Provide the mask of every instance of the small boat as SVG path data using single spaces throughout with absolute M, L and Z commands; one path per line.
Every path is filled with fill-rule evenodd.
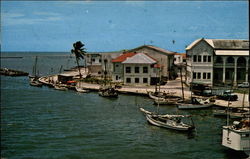
M 151 99 L 158 100 L 164 100 L 165 98 L 159 96 L 155 96 L 157 95 L 153 92 L 148 92 L 148 94 Z
M 31 86 L 42 87 L 43 84 L 37 80 L 33 79 L 33 81 L 31 78 L 30 83 Z
M 208 108 L 214 105 L 214 104 L 213 100 L 212 102 L 210 98 L 204 100 L 204 99 L 192 97 L 192 100 L 190 101 L 177 103 L 178 109 L 197 109 Z
M 195 128 L 193 123 L 192 121 L 192 125 L 186 124 L 181 121 L 182 118 L 192 117 L 189 115 L 168 115 L 170 114 L 161 115 L 150 112 L 142 108 L 140 108 L 140 111 L 144 113 L 146 117 L 147 121 L 153 125 L 160 127 L 161 127 L 174 130 L 183 131 L 190 131 L 194 129 Z
M 111 86 L 101 86 L 99 89 L 99 95 L 103 97 L 118 97 L 118 91 L 114 88 Z
M 86 93 L 90 91 L 88 90 L 87 90 L 81 87 L 77 87 L 77 85 L 75 88 L 77 92 L 84 93 Z
M 232 149 L 236 151 L 244 151 L 250 158 L 250 144 L 249 140 L 250 132 L 250 120 L 249 118 L 244 120 L 238 121 L 234 121 L 232 125 L 223 126 L 222 135 L 222 145 L 228 148 Z
M 33 75 L 29 75 L 29 81 L 31 86 L 41 87 L 43 85 L 41 84 L 43 83 L 39 82 L 39 78 L 40 78 L 38 74 L 37 65 L 37 57 L 36 55 L 35 62 L 35 63 L 33 67 L 32 74 Z
M 99 95 L 103 97 L 118 97 L 118 91 L 114 88 L 116 87 L 112 87 L 110 83 L 110 85 L 107 85 L 107 76 L 106 78 L 107 74 L 107 70 L 106 72 L 107 68 L 106 70 L 107 59 L 104 59 L 105 68 L 104 73 L 104 84 L 100 86 L 99 91 Z
M 229 117 L 232 118 L 241 118 L 250 117 L 250 113 L 246 110 L 238 108 L 233 108 L 229 109 L 217 109 L 213 110 L 213 114 L 214 116 L 223 117 L 227 117 L 228 113 L 229 115 Z
M 168 97 L 170 98 L 161 99 L 163 98 L 157 99 L 154 100 L 154 104 L 165 105 L 176 105 L 179 101 L 180 103 L 180 97 Z
M 64 86 L 60 85 L 54 85 L 54 88 L 57 90 L 65 91 L 69 89 L 68 88 Z

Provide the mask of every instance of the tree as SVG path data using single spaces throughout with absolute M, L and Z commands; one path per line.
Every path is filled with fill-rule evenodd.
M 71 53 L 75 55 L 76 59 L 77 66 L 79 71 L 79 75 L 81 79 L 82 77 L 80 70 L 79 61 L 80 59 L 84 59 L 84 57 L 86 53 L 84 46 L 86 46 L 80 41 L 75 42 L 77 43 L 73 43 L 73 48 L 75 48 L 71 50 Z

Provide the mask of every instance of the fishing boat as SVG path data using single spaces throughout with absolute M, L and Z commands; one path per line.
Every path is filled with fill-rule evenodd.
M 103 97 L 118 97 L 118 93 L 116 89 L 111 86 L 101 86 L 99 89 L 99 95 Z
M 180 101 L 180 97 L 171 96 L 173 97 L 170 96 L 166 98 L 162 98 L 156 99 L 154 100 L 154 104 L 165 105 L 175 105 Z
M 217 109 L 213 110 L 213 114 L 214 116 L 223 117 L 227 117 L 227 114 L 229 114 L 229 118 L 243 118 L 250 117 L 250 113 L 246 110 L 238 107 L 237 108 L 221 109 Z M 250 107 L 248 108 L 249 110 L 250 108 Z
M 115 89 L 116 88 L 110 85 L 112 84 L 108 85 L 107 84 L 107 76 L 106 78 L 107 74 L 106 67 L 107 59 L 105 59 L 104 62 L 105 66 L 104 75 L 104 84 L 100 86 L 99 91 L 100 92 L 98 92 L 100 96 L 105 97 L 118 97 L 118 91 Z
M 29 75 L 29 79 L 31 87 L 32 86 L 41 87 L 43 84 L 38 80 L 39 78 L 37 67 L 37 60 L 38 60 L 36 55 L 35 60 L 35 61 L 32 72 L 32 75 Z
M 87 90 L 81 87 L 77 87 L 77 85 L 75 88 L 77 92 L 84 93 L 86 93 L 90 91 L 88 90 Z
M 167 114 L 163 115 L 156 114 L 152 112 L 150 112 L 142 108 L 140 108 L 140 111 L 144 113 L 148 122 L 151 124 L 156 126 L 165 128 L 170 129 L 181 131 L 189 131 L 194 129 L 195 128 L 192 119 L 192 124 L 186 124 L 182 122 L 182 118 L 189 118 L 192 116 L 188 115 L 171 115 Z
M 56 84 L 55 86 L 54 84 L 54 88 L 57 90 L 65 91 L 69 89 L 68 88 L 62 85 L 60 85 Z
M 178 103 L 177 102 L 178 109 L 197 109 L 208 108 L 214 105 L 215 102 L 210 99 L 211 98 L 205 99 L 195 97 L 191 97 L 193 98 L 189 101 L 185 101 Z

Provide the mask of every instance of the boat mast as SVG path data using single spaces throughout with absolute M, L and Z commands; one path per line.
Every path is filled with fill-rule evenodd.
M 36 70 L 37 64 L 37 55 L 35 58 L 34 71 L 34 75 L 36 78 L 37 74 L 37 68 Z
M 104 73 L 104 84 L 106 87 L 106 77 L 107 73 L 106 68 L 107 59 L 104 59 L 104 63 L 105 67 L 104 70 L 105 68 Z
M 230 93 L 229 99 L 228 100 L 227 113 L 227 126 L 229 126 L 229 107 L 231 99 L 231 92 L 233 88 L 233 84 L 234 78 L 233 79 L 234 75 L 234 71 L 232 74 L 231 88 L 229 93 Z
M 184 102 L 184 91 L 183 87 L 182 74 L 182 67 L 180 67 L 180 71 L 181 81 L 182 95 L 182 99 Z

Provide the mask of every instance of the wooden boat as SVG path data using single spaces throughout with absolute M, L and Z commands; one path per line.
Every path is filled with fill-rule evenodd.
M 246 110 L 238 108 L 232 108 L 230 109 L 217 109 L 213 110 L 213 115 L 216 116 L 223 117 L 227 117 L 228 113 L 229 114 L 229 118 L 243 118 L 250 117 L 250 113 Z
M 37 57 L 36 55 L 35 62 L 35 63 L 33 67 L 32 74 L 33 75 L 29 75 L 29 80 L 31 81 L 29 81 L 31 86 L 41 87 L 43 85 L 40 81 L 39 83 L 39 78 L 40 78 L 38 74 L 37 67 Z
M 115 88 L 110 85 L 107 85 L 106 81 L 107 82 L 106 76 L 107 74 L 106 67 L 107 59 L 105 59 L 104 62 L 105 66 L 104 75 L 104 84 L 100 86 L 99 91 L 99 95 L 103 97 L 118 97 L 118 92 Z
M 77 87 L 77 85 L 75 88 L 77 92 L 84 93 L 86 93 L 90 91 L 88 90 L 87 90 L 81 87 Z
M 42 87 L 43 84 L 37 80 L 31 80 L 30 83 L 31 86 Z
M 57 90 L 65 91 L 69 89 L 68 88 L 64 86 L 60 85 L 54 85 L 54 88 Z
M 118 91 L 116 90 L 111 86 L 101 86 L 99 89 L 99 95 L 103 97 L 118 97 Z
M 189 101 L 184 102 L 186 101 L 179 103 L 177 103 L 178 109 L 197 109 L 208 108 L 214 105 L 214 102 L 210 101 L 210 99 L 209 98 L 205 100 L 203 99 L 192 97 L 192 99 L 193 100 Z
M 156 99 L 154 100 L 154 104 L 165 105 L 176 105 L 179 101 L 180 103 L 180 97 L 167 97 L 169 98 L 161 99 Z
M 154 92 L 148 92 L 148 94 L 151 99 L 158 100 L 164 100 L 166 98 L 160 97 L 155 95 Z
M 151 112 L 144 110 L 146 109 L 140 108 L 140 111 L 144 113 L 146 117 L 147 121 L 153 125 L 160 127 L 161 127 L 174 130 L 183 131 L 190 131 L 194 129 L 195 128 L 192 121 L 192 125 L 186 124 L 181 121 L 182 118 L 192 117 L 191 116 L 177 115 L 167 115 L 169 114 L 161 115 L 155 114 Z

